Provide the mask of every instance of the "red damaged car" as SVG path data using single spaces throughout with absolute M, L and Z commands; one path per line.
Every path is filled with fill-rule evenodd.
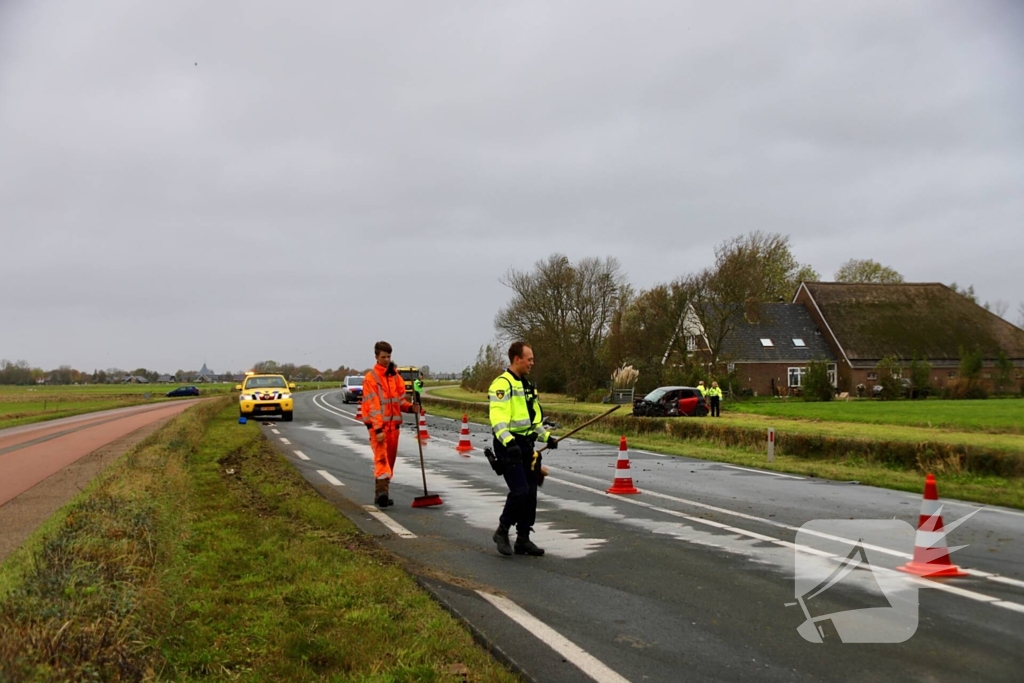
M 693 387 L 676 386 L 658 387 L 642 398 L 634 401 L 632 415 L 640 417 L 706 416 L 709 411 L 707 402 L 698 389 Z

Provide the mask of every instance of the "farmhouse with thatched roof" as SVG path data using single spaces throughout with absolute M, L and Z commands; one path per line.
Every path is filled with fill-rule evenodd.
M 989 388 L 993 387 L 993 369 L 1001 351 L 1012 362 L 1014 369 L 1012 381 L 1019 387 L 1024 377 L 1024 331 L 941 283 L 862 284 L 807 282 L 801 284 L 793 301 L 806 306 L 836 358 L 838 366 L 838 387 L 849 392 L 859 384 L 872 385 L 878 381 L 877 366 L 887 355 L 908 362 L 915 356 L 926 359 L 933 367 L 931 382 L 937 389 L 956 380 L 962 349 L 981 352 L 983 359 L 981 382 Z

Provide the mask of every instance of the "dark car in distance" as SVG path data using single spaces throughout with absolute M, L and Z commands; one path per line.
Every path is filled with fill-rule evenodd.
M 707 402 L 698 389 L 694 387 L 676 386 L 658 387 L 642 398 L 634 401 L 632 415 L 641 417 L 706 416 L 709 411 Z
M 199 389 L 195 386 L 182 386 L 170 391 L 166 393 L 167 397 L 196 396 L 200 395 Z
M 363 390 L 362 385 L 363 381 L 363 377 L 359 376 L 346 376 L 342 389 L 343 397 L 343 403 L 347 404 L 355 402 L 359 402 L 362 400 Z

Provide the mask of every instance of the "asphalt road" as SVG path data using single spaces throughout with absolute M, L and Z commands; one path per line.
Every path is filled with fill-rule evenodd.
M 537 681 L 818 681 L 1022 681 L 1024 672 L 1024 513 L 1000 508 L 983 508 L 948 535 L 954 561 L 973 573 L 966 578 L 930 581 L 891 571 L 912 555 L 913 529 L 865 538 L 798 530 L 810 520 L 901 520 L 916 528 L 921 496 L 857 485 L 767 473 L 698 460 L 631 450 L 631 475 L 642 493 L 630 497 L 605 494 L 615 475 L 616 448 L 570 439 L 544 461 L 552 472 L 541 492 L 534 540 L 548 551 L 544 558 L 500 557 L 491 539 L 506 492 L 503 481 L 491 471 L 480 449 L 491 442 L 485 427 L 470 425 L 475 449 L 467 458 L 455 452 L 460 423 L 428 417 L 430 439 L 424 449 L 428 490 L 443 497 L 442 507 L 411 508 L 413 497 L 424 494 L 412 424 L 403 435 L 391 494 L 397 504 L 382 513 L 374 508 L 371 455 L 365 428 L 352 418 L 356 406 L 344 406 L 337 391 L 298 393 L 294 423 L 265 422 L 260 427 L 309 481 L 343 503 L 338 507 L 359 526 L 404 559 L 430 590 L 502 656 Z M 862 566 L 816 596 L 794 584 L 795 565 L 825 580 L 859 539 L 872 569 Z M 980 508 L 974 505 L 943 499 L 945 525 Z M 810 643 L 796 630 L 808 618 L 827 617 L 809 626 L 824 642 Z M 904 642 L 851 644 L 851 633 L 862 639 L 900 639 Z M 859 619 L 860 630 L 841 630 Z

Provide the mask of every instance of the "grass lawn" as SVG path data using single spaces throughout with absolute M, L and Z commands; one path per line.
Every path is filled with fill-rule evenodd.
M 778 399 L 768 402 L 757 401 L 729 403 L 724 406 L 725 411 L 795 419 L 850 422 L 866 424 L 895 425 L 995 433 L 1024 434 L 1024 399 L 1009 398 L 968 401 L 955 401 L 935 399 L 916 401 L 901 400 L 897 401 L 860 400 L 821 402 L 806 402 L 798 400 Z
M 235 404 L 229 398 L 196 406 L 145 441 L 63 509 L 0 569 L 0 680 L 119 680 L 123 679 L 289 681 L 512 681 L 516 678 L 478 647 L 466 630 L 422 591 L 394 559 L 375 545 L 325 501 L 267 444 L 258 428 L 237 425 Z
M 167 392 L 179 386 L 190 386 L 189 382 L 178 384 L 112 384 L 65 386 L 0 386 L 0 429 L 87 413 L 163 401 L 178 400 L 165 397 Z M 201 397 L 233 393 L 235 383 L 195 384 L 200 389 Z M 336 387 L 341 384 L 334 382 L 300 384 L 298 390 Z

